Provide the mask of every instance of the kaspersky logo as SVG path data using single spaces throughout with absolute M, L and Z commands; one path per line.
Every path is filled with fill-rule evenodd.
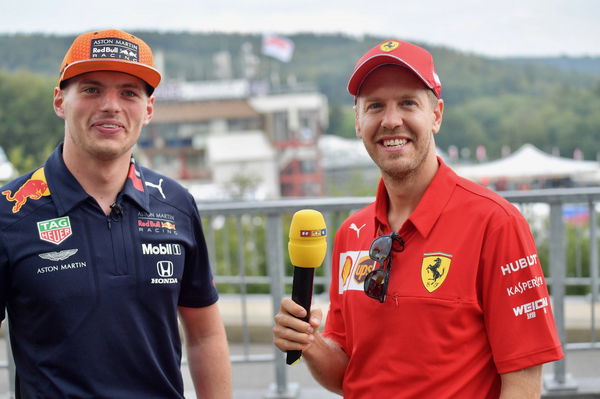
M 69 216 L 62 217 L 48 220 L 37 222 L 37 226 L 40 239 L 44 241 L 50 242 L 55 244 L 59 244 L 67 238 L 72 235 L 72 231 Z
M 33 200 L 37 200 L 44 196 L 50 196 L 50 191 L 47 184 L 43 168 L 40 168 L 33 173 L 30 179 L 29 179 L 13 193 L 9 190 L 3 191 L 2 193 L 8 201 L 11 201 L 15 203 L 12 209 L 12 213 L 16 213 L 20 211 L 22 207 L 29 199 Z

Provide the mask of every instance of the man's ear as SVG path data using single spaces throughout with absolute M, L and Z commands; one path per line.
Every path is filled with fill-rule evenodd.
M 435 106 L 433 111 L 434 115 L 434 119 L 432 129 L 432 131 L 434 134 L 439 132 L 441 127 L 443 116 L 444 105 L 444 101 L 442 99 L 438 99 L 436 106 Z
M 65 119 L 64 111 L 63 107 L 64 99 L 64 91 L 58 87 L 54 87 L 53 100 L 53 107 L 56 115 L 63 119 Z
M 359 118 L 358 108 L 358 104 L 355 104 L 353 108 L 355 115 L 355 133 L 357 138 L 362 139 L 362 134 L 360 129 Z
M 152 118 L 154 110 L 154 104 L 155 98 L 156 97 L 152 96 L 147 99 L 146 114 L 143 123 L 143 125 L 148 125 L 150 122 Z

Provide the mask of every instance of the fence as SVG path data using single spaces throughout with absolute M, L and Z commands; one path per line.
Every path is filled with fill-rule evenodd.
M 285 250 L 287 231 L 292 214 L 298 210 L 308 208 L 316 209 L 324 213 L 328 229 L 328 252 L 324 264 L 315 277 L 315 292 L 327 292 L 330 278 L 331 248 L 336 228 L 348 214 L 371 202 L 373 198 L 320 198 L 253 202 L 198 204 L 203 220 L 205 234 L 217 285 L 221 291 L 238 294 L 241 309 L 240 338 L 244 348 L 242 354 L 230 357 L 232 362 L 273 362 L 275 383 L 264 394 L 270 398 L 292 398 L 297 394 L 288 382 L 284 355 L 274 348 L 270 353 L 250 354 L 251 336 L 249 321 L 248 297 L 255 293 L 270 294 L 274 315 L 282 298 L 289 290 L 292 270 Z M 554 189 L 519 192 L 502 192 L 503 196 L 519 207 L 529 220 L 540 249 L 540 258 L 546 258 L 546 275 L 553 299 L 553 308 L 560 339 L 566 350 L 574 350 L 599 348 L 595 307 L 599 300 L 597 206 L 600 201 L 600 188 L 580 188 L 576 189 Z M 583 293 L 591 304 L 589 338 L 581 342 L 567 344 L 565 322 L 565 299 L 568 289 Z M 568 377 L 565 359 L 554 363 L 552 376 L 545 381 L 546 390 L 577 390 L 577 382 Z M 575 243 L 575 255 L 571 256 L 571 246 L 566 246 L 565 229 L 574 231 L 578 239 Z M 574 205 L 583 212 L 584 220 L 579 213 L 575 223 L 564 211 Z M 12 361 L 1 363 L 0 367 L 9 367 L 12 376 Z M 584 259 L 583 244 L 587 244 L 587 263 Z M 575 257 L 575 267 L 566 267 L 572 262 Z

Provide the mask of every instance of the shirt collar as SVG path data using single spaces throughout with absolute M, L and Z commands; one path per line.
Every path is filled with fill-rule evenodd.
M 63 216 L 80 203 L 91 197 L 86 193 L 79 183 L 67 168 L 62 157 L 63 149 L 63 144 L 60 144 L 49 157 L 46 162 L 44 167 L 46 180 L 54 203 L 60 216 Z M 145 189 L 143 174 L 132 156 L 129 170 L 128 177 L 122 190 L 117 197 L 118 200 L 124 197 L 128 198 L 146 211 L 149 211 L 149 196 Z
M 435 175 L 415 209 L 408 218 L 407 222 L 410 221 L 424 238 L 428 236 L 449 200 L 457 182 L 457 175 L 438 157 L 439 167 Z M 389 201 L 387 191 L 382 179 L 380 179 L 375 202 L 375 229 L 376 235 L 381 235 L 389 233 L 390 229 L 387 216 Z

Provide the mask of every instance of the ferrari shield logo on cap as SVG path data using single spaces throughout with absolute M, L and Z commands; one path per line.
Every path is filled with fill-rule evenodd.
M 381 44 L 380 48 L 382 51 L 389 52 L 395 50 L 399 45 L 399 41 L 389 40 Z
M 438 289 L 444 282 L 448 274 L 451 264 L 452 255 L 441 253 L 425 253 L 423 258 L 421 270 L 421 275 L 424 286 L 430 293 Z

